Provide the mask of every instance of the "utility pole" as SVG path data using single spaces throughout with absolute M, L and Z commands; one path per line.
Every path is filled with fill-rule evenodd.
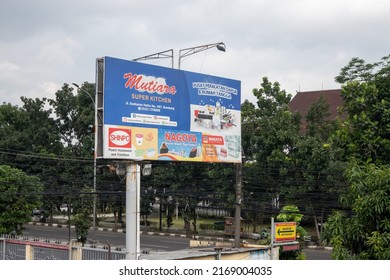
M 140 163 L 133 161 L 126 163 L 126 218 L 126 260 L 138 260 L 140 256 L 140 189 L 141 185 L 140 180 Z
M 241 226 L 241 216 L 242 194 L 242 165 L 244 161 L 245 158 L 243 148 L 241 145 L 242 160 L 240 161 L 242 162 L 236 163 L 236 196 L 235 217 L 235 235 L 234 247 L 238 249 L 241 245 L 240 246 Z
M 242 163 L 237 163 L 236 166 L 236 196 L 235 217 L 235 238 L 234 247 L 239 249 L 240 245 L 241 225 L 241 215 L 242 195 Z

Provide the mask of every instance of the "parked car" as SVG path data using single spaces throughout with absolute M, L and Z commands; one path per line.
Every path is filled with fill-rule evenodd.
M 60 207 L 60 211 L 66 213 L 68 213 L 68 204 L 62 204 Z M 71 207 L 70 210 L 71 214 L 73 211 L 73 210 Z
M 35 216 L 40 215 L 44 215 L 44 210 L 40 208 L 34 208 L 32 212 L 33 215 Z

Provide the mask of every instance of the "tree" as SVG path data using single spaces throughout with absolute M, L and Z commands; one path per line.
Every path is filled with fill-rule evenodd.
M 89 83 L 84 83 L 81 90 L 74 96 L 72 87 L 65 83 L 60 90 L 56 91 L 56 99 L 49 99 L 49 103 L 55 116 L 54 120 L 56 125 L 58 137 L 61 139 L 62 149 L 59 155 L 73 160 L 62 161 L 57 163 L 56 182 L 52 186 L 48 186 L 47 190 L 52 193 L 54 192 L 58 194 L 58 189 L 62 189 L 58 200 L 67 200 L 67 194 L 75 193 L 86 186 L 92 188 L 93 182 L 93 156 L 94 136 L 93 132 L 94 118 L 94 105 L 91 99 L 84 91 L 94 93 L 94 85 Z
M 148 226 L 148 216 L 152 214 L 153 210 L 153 204 L 155 199 L 154 196 L 154 190 L 151 188 L 147 188 L 149 189 L 145 189 L 141 194 L 140 203 L 140 214 L 143 218 L 143 222 L 145 226 Z
M 61 152 L 62 145 L 58 136 L 56 124 L 51 116 L 52 110 L 46 109 L 47 99 L 29 99 L 22 96 L 22 100 L 24 104 L 21 108 L 7 104 L 0 105 L 0 148 L 8 152 L 7 156 L 3 154 L 2 160 L 12 166 L 23 170 L 29 174 L 39 174 L 44 167 L 40 164 L 39 154 L 57 154 Z M 18 156 L 18 152 L 24 152 L 25 156 L 22 155 Z M 36 157 L 28 156 L 28 154 L 34 154 Z
M 278 200 L 282 193 L 282 188 L 286 182 L 287 175 L 293 166 L 293 162 L 291 156 L 299 138 L 300 116 L 289 111 L 288 104 L 291 99 L 291 95 L 282 90 L 278 82 L 271 83 L 267 77 L 263 77 L 260 89 L 253 89 L 253 94 L 257 99 L 256 106 L 246 100 L 242 107 L 242 128 L 243 148 L 247 162 L 245 166 L 244 191 L 244 206 L 253 210 L 253 220 L 256 221 L 258 213 L 266 208 L 278 208 Z
M 18 235 L 22 233 L 22 226 L 31 220 L 32 210 L 41 206 L 41 199 L 43 186 L 37 177 L 28 175 L 22 171 L 5 165 L 0 165 L 0 234 L 10 234 L 12 233 Z
M 345 149 L 347 158 L 357 158 L 363 161 L 369 160 L 379 164 L 389 164 L 390 160 L 390 130 L 389 126 L 390 120 L 390 55 L 383 58 L 380 62 L 371 64 L 365 64 L 364 60 L 355 58 L 342 70 L 340 75 L 336 77 L 336 81 L 343 82 L 342 92 L 342 96 L 345 102 L 345 106 L 344 110 L 348 113 L 348 117 L 343 126 L 338 132 L 337 137 L 342 148 Z
M 325 229 L 326 233 L 325 240 L 334 246 L 334 258 L 341 259 L 390 259 L 390 253 L 390 199 L 390 171 L 390 110 L 390 56 L 386 56 L 379 63 L 367 64 L 361 59 L 353 59 L 341 72 L 335 80 L 345 83 L 342 88 L 342 94 L 346 104 L 345 108 L 348 114 L 344 127 L 337 132 L 338 145 L 346 151 L 345 155 L 349 162 L 349 167 L 346 175 L 349 185 L 348 192 L 340 197 L 340 201 L 345 208 L 343 212 L 335 212 L 327 221 Z
M 326 120 L 329 114 L 329 105 L 323 97 L 314 103 L 309 110 L 307 116 L 301 116 L 297 113 L 291 113 L 288 106 L 292 96 L 281 89 L 279 83 L 272 83 L 264 77 L 261 87 L 252 91 L 257 98 L 257 107 L 248 101 L 244 102 L 242 108 L 242 132 L 244 151 L 248 150 L 249 156 L 245 174 L 245 201 L 253 215 L 245 216 L 256 224 L 258 211 L 274 211 L 282 204 L 288 203 L 296 205 L 310 213 L 307 217 L 312 217 L 317 230 L 317 236 L 320 241 L 320 232 L 318 226 L 326 217 L 326 212 L 333 207 L 338 207 L 337 198 L 345 186 L 342 171 L 346 169 L 345 159 L 340 151 L 340 147 L 334 143 L 333 133 L 341 126 L 339 120 Z M 306 134 L 300 134 L 300 126 L 302 117 L 306 118 L 308 126 Z
M 289 251 L 283 252 L 281 249 L 279 259 L 284 260 L 301 260 L 306 258 L 305 254 L 302 251 L 302 245 L 304 244 L 304 240 L 307 233 L 305 229 L 300 225 L 300 223 L 303 217 L 303 214 L 301 214 L 298 207 L 294 205 L 287 205 L 282 208 L 280 214 L 276 218 L 277 221 L 282 222 L 296 222 L 296 228 L 297 240 L 300 244 L 299 250 Z
M 284 89 L 282 91 L 278 82 L 271 83 L 265 76 L 259 89 L 253 89 L 254 96 L 257 97 L 257 109 L 252 113 L 252 117 L 256 120 L 255 125 L 255 131 L 250 132 L 254 135 L 254 142 L 256 149 L 256 158 L 257 162 L 278 163 L 285 162 L 286 154 L 291 152 L 297 139 L 299 130 L 300 118 L 299 114 L 292 114 L 289 109 L 288 105 L 291 99 L 291 94 L 287 94 Z M 254 109 L 248 106 L 251 111 Z
M 1 162 L 16 162 L 16 157 L 13 152 L 26 149 L 26 144 L 28 135 L 25 134 L 23 129 L 25 128 L 26 124 L 25 118 L 26 120 L 25 112 L 18 107 L 13 105 L 4 103 L 0 107 L 0 146 L 2 151 L 6 152 L 10 152 L 10 154 L 6 153 L 1 153 Z
M 351 209 L 352 213 L 344 212 L 337 212 L 330 217 L 325 226 L 325 240 L 334 246 L 333 255 L 334 259 L 375 259 L 386 260 L 390 259 L 390 166 L 380 168 L 371 163 L 363 165 L 354 160 L 351 165 L 347 173 L 347 177 L 350 183 L 349 192 L 341 197 L 341 200 L 345 206 Z
M 171 218 L 173 205 L 174 201 L 185 205 L 185 211 L 181 212 L 183 217 L 188 235 L 192 232 L 190 226 L 192 222 L 194 232 L 196 232 L 197 222 L 196 208 L 201 201 L 209 198 L 210 183 L 206 172 L 205 163 L 198 163 L 177 162 L 179 163 L 167 162 L 153 169 L 153 176 L 151 176 L 151 184 L 161 192 L 157 193 L 160 204 L 163 203 L 167 211 L 167 224 L 170 225 L 172 221 Z
M 88 194 L 93 190 L 87 187 L 82 189 L 77 199 L 72 207 L 74 207 L 75 214 L 73 220 L 75 226 L 75 230 L 77 241 L 82 243 L 83 245 L 86 243 L 88 235 L 88 230 L 91 225 L 91 221 L 90 216 L 92 213 L 93 206 L 92 201 L 92 197 Z
M 299 205 L 312 215 L 317 235 L 317 240 L 321 242 L 321 233 L 322 227 L 317 226 L 325 221 L 330 209 L 339 207 L 337 200 L 338 196 L 345 188 L 345 180 L 342 175 L 347 166 L 344 161 L 343 154 L 333 143 L 333 133 L 340 127 L 339 120 L 327 120 L 326 117 L 330 115 L 329 106 L 325 99 L 322 95 L 317 101 L 313 103 L 305 117 L 308 124 L 306 134 L 299 138 L 293 151 L 290 156 L 293 162 L 295 167 L 294 171 L 290 171 L 289 183 L 284 189 L 285 195 L 294 203 Z

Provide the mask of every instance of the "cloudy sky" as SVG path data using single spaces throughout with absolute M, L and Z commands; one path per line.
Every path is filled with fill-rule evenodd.
M 242 84 L 242 100 L 254 101 L 251 89 L 260 87 L 262 77 L 267 76 L 272 82 L 277 81 L 288 92 L 341 88 L 333 79 L 352 57 L 360 57 L 369 62 L 379 61 L 383 56 L 390 54 L 390 1 L 386 0 L 189 0 L 140 1 L 130 0 L 0 0 L 0 103 L 9 102 L 14 105 L 21 105 L 20 96 L 32 98 L 43 97 L 54 98 L 54 94 L 65 83 L 95 82 L 95 61 L 97 57 L 110 56 L 129 60 L 166 50 L 173 49 L 177 69 L 179 49 L 220 42 L 226 43 L 226 53 L 220 52 L 215 48 L 181 59 L 181 69 L 240 80 Z M 155 65 L 171 67 L 169 59 L 147 61 Z

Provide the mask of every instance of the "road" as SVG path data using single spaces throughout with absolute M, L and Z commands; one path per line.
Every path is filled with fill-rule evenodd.
M 173 251 L 185 249 L 189 247 L 189 238 L 168 236 L 151 235 L 143 234 L 140 236 L 141 250 L 154 251 L 154 252 L 161 251 Z M 73 229 L 69 230 L 68 228 L 64 228 L 30 225 L 26 225 L 25 228 L 24 235 L 27 236 L 47 238 L 65 240 L 69 240 L 69 232 L 71 238 L 75 239 L 75 234 Z M 113 246 L 125 246 L 125 233 L 118 232 L 102 231 L 96 230 L 94 236 L 91 230 L 88 237 L 93 240 L 97 241 L 103 245 L 107 242 Z M 304 251 L 307 257 L 307 260 L 331 260 L 331 252 L 327 250 L 307 249 L 307 247 Z
M 162 251 L 173 251 L 189 248 L 189 239 L 181 237 L 161 236 L 155 236 L 143 234 L 140 236 L 141 250 Z M 50 227 L 46 226 L 25 225 L 24 236 L 40 237 L 47 238 L 65 240 L 69 240 L 69 229 L 67 228 Z M 91 230 L 88 236 L 90 241 L 95 240 L 103 244 L 107 242 L 113 246 L 125 246 L 125 233 L 104 231 L 96 230 L 94 236 Z M 70 231 L 70 238 L 75 239 L 75 234 L 72 228 Z
M 306 248 L 303 250 L 306 255 L 308 261 L 309 260 L 332 260 L 331 255 L 331 251 L 327 250 L 319 249 L 310 249 Z

